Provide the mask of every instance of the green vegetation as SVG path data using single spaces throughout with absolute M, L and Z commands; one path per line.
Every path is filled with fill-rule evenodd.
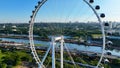
M 0 68 L 12 68 L 14 66 L 21 65 L 23 61 L 28 62 L 32 62 L 32 57 L 30 55 L 23 51 L 17 51 L 9 52 L 11 51 L 2 52 L 2 50 L 0 50 Z
M 36 67 L 35 61 L 27 50 L 15 50 L 15 49 L 11 51 L 9 50 L 2 50 L 1 48 L 0 53 L 0 68 L 17 68 L 18 66 L 22 66 L 23 63 L 26 62 L 29 64 L 32 63 L 34 67 L 35 65 Z M 75 62 L 84 63 L 82 64 L 87 64 L 91 65 L 96 66 L 98 61 L 100 57 L 94 56 L 89 56 L 85 54 L 80 53 L 76 54 L 78 53 L 74 54 L 72 52 L 72 56 Z M 102 66 L 104 66 L 106 68 L 119 68 L 120 66 L 120 59 L 109 59 L 110 62 L 108 63 L 104 63 L 102 60 Z M 45 61 L 44 64 L 48 66 L 46 67 L 49 67 L 50 68 L 52 63 L 51 57 L 51 53 L 49 53 L 48 56 Z M 56 54 L 56 61 L 57 59 L 56 64 L 57 68 L 61 67 L 60 66 L 60 64 L 59 57 L 60 59 L 60 54 L 58 51 Z M 70 68 L 74 68 L 74 65 L 71 63 L 64 62 L 64 67 L 67 68 L 67 67 Z M 64 52 L 64 60 L 71 61 L 70 56 L 66 53 L 68 52 Z M 40 57 L 42 60 L 42 55 L 43 56 L 45 55 L 45 51 L 39 50 L 37 50 L 37 52 L 41 57 Z M 77 68 L 85 68 L 87 67 L 77 65 Z
M 72 54 L 72 56 L 75 62 L 84 63 L 82 64 L 87 64 L 91 65 L 96 66 L 100 57 L 96 56 L 90 56 L 80 53 L 78 54 L 74 54 L 76 55 Z M 120 59 L 109 59 L 110 62 L 108 63 L 104 63 L 104 59 L 102 62 L 102 66 L 104 66 L 106 68 L 119 68 L 120 64 Z M 48 57 L 46 58 L 48 59 L 46 59 L 44 64 L 47 65 L 49 66 L 47 67 L 50 67 L 52 63 L 51 58 L 51 53 L 49 53 Z M 60 59 L 60 54 L 58 51 L 56 54 L 56 60 L 57 60 L 56 64 L 57 68 L 60 68 L 60 62 L 58 62 L 59 57 Z M 72 64 L 65 62 L 64 65 L 65 68 L 68 68 L 66 67 L 70 68 L 74 68 L 74 65 L 71 63 Z M 70 56 L 66 53 L 68 52 L 64 52 L 64 60 L 66 60 L 71 61 Z M 41 51 L 38 51 L 40 55 L 45 55 L 43 53 L 45 52 Z M 77 65 L 77 68 L 85 68 L 87 67 Z M 41 59 L 42 59 L 42 58 L 41 57 Z
M 87 23 L 88 24 L 84 23 L 56 23 L 58 24 L 54 23 L 36 23 L 34 28 L 34 34 L 39 36 L 36 38 L 39 39 L 48 39 L 48 36 L 55 35 L 61 35 L 61 34 L 63 35 L 72 37 L 72 39 L 79 40 L 81 39 L 87 41 L 88 39 L 88 37 L 94 38 L 98 38 L 98 40 L 100 36 L 101 38 L 101 33 L 99 25 L 100 24 Z M 27 53 L 27 51 L 25 50 L 18 50 L 14 49 L 10 50 L 5 49 L 1 49 L 0 52 L 0 68 L 12 68 L 16 66 L 22 65 L 24 63 L 22 62 L 33 63 L 35 67 L 36 64 L 35 63 L 35 60 L 32 58 L 31 53 Z M 6 24 L 6 28 L 1 27 L 4 25 L 0 25 L 0 30 L 1 28 L 0 32 L 2 34 L 0 35 L 5 34 L 5 36 L 9 34 L 10 34 L 28 35 L 28 27 L 29 29 L 28 25 L 30 24 Z M 99 59 L 99 57 L 95 56 L 90 56 L 83 54 L 79 54 L 79 53 L 75 55 L 72 54 L 73 58 L 74 58 L 75 62 L 84 63 L 82 64 L 87 64 L 91 65 L 96 66 Z M 106 68 L 119 68 L 120 66 L 120 59 L 109 59 L 110 61 L 110 63 L 104 64 L 104 62 L 102 62 L 102 65 Z M 48 67 L 50 68 L 51 64 L 52 64 L 51 59 L 51 54 L 50 52 L 44 64 L 49 66 Z M 74 66 L 72 64 L 68 63 L 64 63 L 64 67 L 67 68 L 74 68 Z M 119 42 L 120 40 L 107 39 L 113 41 L 114 44 L 115 42 L 114 46 L 119 46 L 120 42 Z M 37 50 L 38 53 L 41 59 L 42 59 L 42 58 L 45 53 L 45 51 Z M 65 51 L 64 53 L 64 60 L 68 60 L 71 61 L 69 56 Z M 56 61 L 56 64 L 57 68 L 61 67 L 60 66 L 60 62 L 58 61 Z M 12 31 L 12 26 L 15 25 L 17 31 Z M 60 52 L 56 53 L 56 58 L 60 58 L 60 53 L 58 53 Z M 77 65 L 77 68 L 86 68 L 84 67 Z M 44 46 L 40 44 L 39 44 L 35 44 L 35 46 Z M 13 36 L 12 36 L 9 38 L 17 38 Z
M 92 34 L 92 38 L 98 38 L 102 37 L 102 34 Z
M 35 46 L 44 46 L 40 44 L 39 44 L 35 44 Z
M 54 23 L 35 23 L 34 25 L 34 29 L 33 31 L 34 35 L 39 35 L 36 37 L 34 37 L 34 39 L 39 40 L 47 41 L 49 40 L 49 36 L 54 35 L 61 35 L 61 34 L 66 36 L 70 36 L 72 38 L 70 39 L 77 40 L 79 44 L 80 41 L 82 41 L 86 42 L 88 40 L 93 39 L 91 40 L 95 39 L 95 41 L 99 41 L 102 39 L 100 39 L 102 34 L 101 31 L 100 25 L 97 23 L 56 23 L 52 22 Z M 29 27 L 28 28 L 29 24 L 15 24 L 5 23 L 7 24 L 1 24 L 0 27 L 0 33 L 3 33 L 1 34 L 0 35 L 0 37 L 17 38 L 29 38 L 26 36 L 17 36 L 19 37 L 11 36 L 7 35 L 9 34 L 13 34 L 24 35 L 28 35 Z M 120 40 L 114 39 L 116 40 L 112 39 L 107 39 L 110 40 L 113 42 L 114 46 L 119 47 L 120 42 L 119 42 Z M 11 26 L 16 26 L 16 31 L 12 31 L 13 27 Z M 116 33 L 112 35 L 117 36 L 118 36 L 118 33 Z M 3 28 L 4 25 L 7 27 Z M 3 36 L 2 35 L 2 34 L 7 34 Z
M 54 35 L 60 35 L 60 34 L 69 36 L 76 37 L 76 36 L 78 37 L 88 35 L 88 36 L 95 33 L 102 33 L 98 30 L 100 30 L 99 26 L 98 28 L 99 24 L 94 24 L 94 27 L 93 24 L 79 23 L 42 23 L 38 24 L 40 23 L 35 23 L 34 28 L 34 33 L 35 35 L 39 35 L 41 37 L 39 38 L 45 39 L 49 37 L 47 36 Z M 9 34 L 28 34 L 28 30 L 29 30 L 28 28 L 29 24 L 6 24 L 6 26 L 7 27 L 3 28 L 4 23 L 3 25 L 0 25 L 0 30 L 1 28 L 0 33 Z M 13 27 L 11 26 L 16 26 L 16 31 L 12 31 Z

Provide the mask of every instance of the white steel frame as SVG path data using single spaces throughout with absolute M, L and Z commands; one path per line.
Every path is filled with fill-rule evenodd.
M 40 60 L 37 54 L 34 43 L 33 38 L 33 29 L 35 18 L 37 14 L 37 13 L 41 7 L 47 0 L 41 0 L 40 3 L 39 1 L 37 6 L 35 6 L 35 10 L 31 12 L 33 12 L 33 13 L 31 17 L 31 20 L 29 22 L 30 26 L 29 24 L 29 33 L 30 47 L 34 58 L 39 67 L 40 68 L 45 68 L 45 66 L 43 64 L 51 48 L 52 48 L 52 68 L 55 68 L 55 49 L 56 41 L 59 40 L 60 40 L 61 44 L 60 50 L 61 52 L 61 68 L 63 68 L 63 49 L 64 51 L 63 47 L 64 41 L 64 37 L 62 36 L 58 37 L 54 37 L 53 35 L 52 39 L 51 43 L 52 42 L 47 51 L 46 52 L 46 53 L 43 59 L 41 60 L 43 61 Z M 90 3 L 85 0 L 83 0 L 93 11 L 97 18 L 101 26 L 103 41 L 103 45 L 102 54 L 98 63 L 96 67 L 97 68 L 98 68 L 98 67 L 100 64 L 104 56 L 105 48 L 105 37 L 104 26 L 98 14 L 94 8 L 93 8 L 91 4 L 88 4 Z

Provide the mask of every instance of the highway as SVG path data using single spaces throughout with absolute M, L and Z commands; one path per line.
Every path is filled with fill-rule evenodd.
M 77 62 L 74 63 L 80 66 L 83 66 L 89 68 L 95 68 L 97 66 L 94 66 L 90 65 Z M 73 64 L 73 62 L 68 60 L 64 60 L 65 63 Z M 56 59 L 56 60 L 60 62 L 60 59 Z

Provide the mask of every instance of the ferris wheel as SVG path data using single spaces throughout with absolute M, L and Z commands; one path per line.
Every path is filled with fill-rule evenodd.
M 64 55 L 63 57 L 64 51 L 65 48 L 67 50 L 65 51 L 69 54 L 71 61 L 72 64 L 73 62 L 74 67 L 77 68 L 76 63 L 74 60 L 74 59 L 70 53 L 69 49 L 66 45 L 65 43 L 64 36 L 61 34 L 58 36 L 53 35 L 50 39 L 50 44 L 46 52 L 45 53 L 45 54 L 42 59 L 40 59 L 35 47 L 33 36 L 34 25 L 37 14 L 42 7 L 48 0 L 42 0 L 38 2 L 37 6 L 34 7 L 36 8 L 32 11 L 32 15 L 29 17 L 31 18 L 29 22 L 30 26 L 29 24 L 29 33 L 30 47 L 32 52 L 31 52 L 33 56 L 33 57 L 38 65 L 38 68 L 46 68 L 46 64 L 45 66 L 44 63 L 50 51 L 52 55 L 51 61 L 52 59 L 52 67 L 49 68 L 56 68 L 56 59 L 55 55 L 56 47 L 59 43 L 60 47 L 59 49 L 60 51 L 60 59 L 57 60 L 60 61 L 60 67 L 62 68 L 64 67 L 64 63 L 62 62 L 66 62 L 64 61 Z M 98 9 L 99 11 L 100 7 L 99 5 L 95 6 L 95 9 L 92 5 L 94 2 L 94 0 L 82 0 L 87 6 L 88 4 L 88 6 L 93 12 L 96 17 L 98 22 L 99 22 L 101 29 L 102 37 L 103 41 L 101 42 L 103 42 L 102 47 L 102 53 L 98 62 L 96 66 L 92 68 L 99 68 L 102 60 L 104 56 L 105 48 L 105 38 L 104 25 L 101 20 L 101 18 L 103 18 L 106 16 L 104 15 L 106 14 L 102 13 L 99 15 L 97 11 Z M 70 61 L 65 61 L 67 62 L 70 63 Z

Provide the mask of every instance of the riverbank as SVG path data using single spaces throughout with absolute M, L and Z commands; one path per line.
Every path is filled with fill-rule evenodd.
M 77 40 L 71 39 L 66 39 L 68 38 L 64 39 L 66 43 L 77 44 L 79 45 L 92 46 L 102 47 L 102 43 L 99 43 L 99 40 L 98 43 L 94 42 L 91 43 L 81 42 Z M 9 36 L 11 35 L 0 35 L 0 38 L 5 38 L 16 39 L 20 39 L 29 40 L 29 37 L 26 35 L 21 36 L 19 35 L 13 36 L 15 35 Z M 37 36 L 36 37 L 35 35 L 34 40 L 41 41 L 50 42 L 50 41 L 49 37 L 48 39 L 44 39 Z M 106 45 L 107 48 L 120 50 L 120 47 L 113 45 L 115 46 L 111 46 L 107 47 Z
M 77 44 L 81 45 L 80 44 L 82 45 L 91 46 L 99 46 L 103 44 L 93 43 L 89 43 L 89 44 L 86 42 L 81 42 L 78 40 L 70 38 L 66 38 L 63 40 L 67 43 Z M 24 39 L 28 40 L 30 38 L 26 35 L 27 36 L 18 36 L 20 35 L 15 36 L 11 35 L 13 36 L 7 35 L 0 35 L 0 38 L 5 38 L 18 39 Z M 42 38 L 35 36 L 37 37 L 33 37 L 35 41 L 36 40 L 41 41 L 45 41 L 48 42 L 52 40 L 49 38 Z
M 73 49 L 83 51 L 88 51 L 92 52 L 101 53 L 102 51 L 102 47 L 94 46 L 89 46 L 76 44 L 69 43 L 65 43 L 65 44 L 69 49 Z M 4 41 L 13 41 L 17 43 L 23 43 L 27 45 L 29 44 L 29 40 L 23 39 L 18 39 L 4 38 L 0 38 L 1 39 Z M 105 53 L 108 52 L 109 52 L 113 55 L 117 55 L 120 56 L 120 50 L 114 49 L 107 49 L 106 48 Z M 40 44 L 41 47 L 41 45 L 45 47 L 48 47 L 50 44 L 50 42 L 42 41 L 34 40 L 34 44 Z M 39 45 L 35 45 L 38 46 L 39 46 Z M 60 46 L 55 46 L 58 47 Z M 25 47 L 26 47 L 26 46 L 25 45 Z M 29 47 L 30 47 L 30 46 L 29 45 Z M 21 49 L 21 48 L 20 47 L 20 49 Z
M 30 45 L 26 45 L 24 44 L 23 46 L 23 43 L 20 47 L 19 45 L 17 46 L 13 44 L 18 44 L 18 43 L 11 44 L 11 43 L 7 44 L 0 44 L 0 46 L 2 49 L 6 48 L 4 49 L 14 50 L 12 49 L 23 50 L 28 50 L 29 52 L 30 48 Z M 69 49 L 71 53 L 71 54 L 78 55 L 83 54 L 89 56 L 96 56 L 100 57 L 102 53 L 100 53 L 89 51 L 79 50 L 73 49 Z M 110 54 L 112 55 L 108 55 L 106 52 L 104 55 L 106 58 L 115 59 L 120 59 L 120 56 L 114 55 Z M 48 47 L 40 46 L 35 46 L 35 49 L 38 50 L 47 51 Z M 60 49 L 58 48 L 54 49 L 57 50 L 55 51 L 59 53 Z M 64 47 L 64 52 L 68 52 L 67 51 Z

